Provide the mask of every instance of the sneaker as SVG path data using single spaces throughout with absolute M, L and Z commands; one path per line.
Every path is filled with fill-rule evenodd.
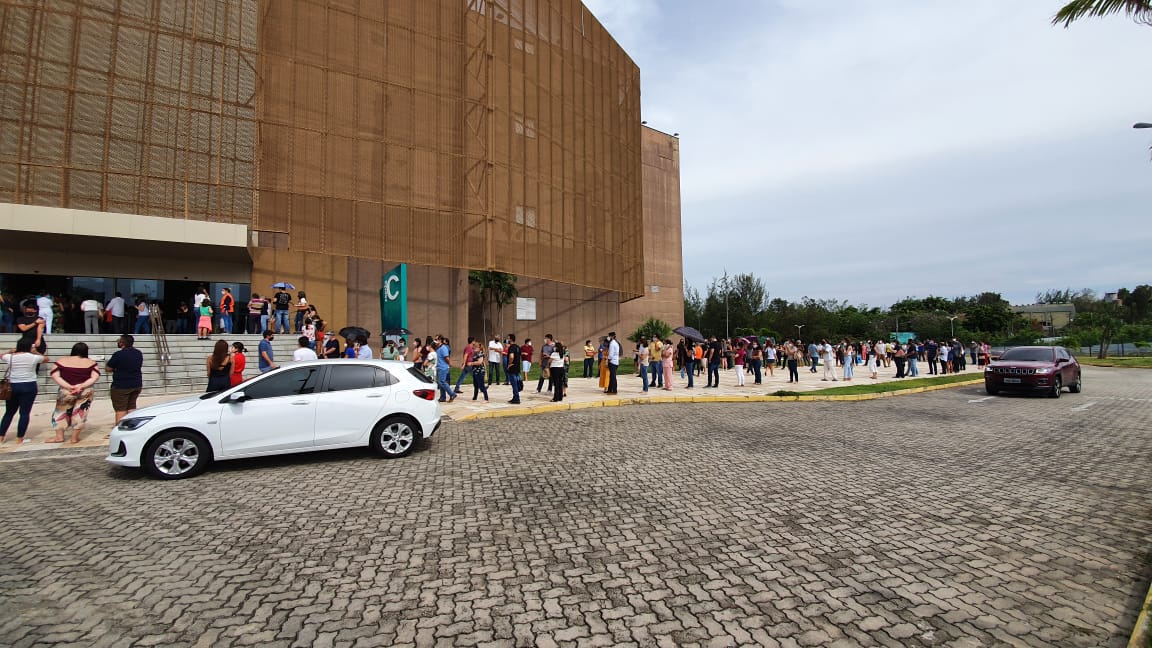
M 520 404 L 520 400 L 511 400 L 507 402 L 510 404 Z

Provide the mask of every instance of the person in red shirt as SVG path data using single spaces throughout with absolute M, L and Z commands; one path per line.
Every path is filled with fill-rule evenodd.
M 461 355 L 462 360 L 460 365 L 461 370 L 453 389 L 454 393 L 458 395 L 462 393 L 460 388 L 465 376 L 472 372 L 469 366 L 472 361 L 473 344 L 475 340 L 474 336 L 469 336 L 466 344 Z
M 239 385 L 244 379 L 243 374 L 246 364 L 245 347 L 241 342 L 237 341 L 232 344 L 231 350 L 233 358 L 232 361 L 232 371 L 230 375 L 230 382 L 231 386 Z

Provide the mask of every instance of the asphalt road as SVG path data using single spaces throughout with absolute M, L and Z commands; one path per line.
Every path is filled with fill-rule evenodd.
M 226 463 L 191 481 L 164 483 L 109 466 L 91 450 L 0 460 L 0 645 L 170 646 L 691 646 L 1124 646 L 1152 574 L 1152 371 L 1085 368 L 1085 393 L 1053 399 L 1014 396 L 991 398 L 971 387 L 875 401 L 822 403 L 696 404 L 609 408 L 451 424 L 410 458 L 387 462 L 360 451 Z

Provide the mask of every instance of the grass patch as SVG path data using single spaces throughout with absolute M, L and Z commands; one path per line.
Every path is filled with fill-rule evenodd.
M 1134 357 L 1112 357 L 1105 359 L 1099 359 L 1092 357 L 1077 356 L 1077 360 L 1083 365 L 1103 367 L 1151 368 L 1152 368 L 1152 356 Z
M 934 377 L 910 379 L 880 383 L 863 382 L 848 386 L 818 390 L 806 393 L 806 395 L 855 395 L 881 393 L 896 391 L 913 388 L 964 382 L 982 378 L 983 374 L 979 371 L 971 371 L 969 372 Z

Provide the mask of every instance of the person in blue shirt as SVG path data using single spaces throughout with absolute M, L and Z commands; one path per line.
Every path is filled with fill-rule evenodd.
M 440 338 L 435 350 L 437 360 L 436 369 L 437 384 L 440 390 L 440 402 L 451 402 L 456 399 L 456 395 L 455 391 L 449 383 L 449 377 L 451 365 L 450 360 L 450 354 L 451 352 L 448 338 Z
M 258 346 L 258 366 L 260 373 L 265 373 L 279 367 L 274 360 L 273 348 L 271 343 L 274 338 L 273 330 L 269 329 L 264 331 L 263 337 Z

